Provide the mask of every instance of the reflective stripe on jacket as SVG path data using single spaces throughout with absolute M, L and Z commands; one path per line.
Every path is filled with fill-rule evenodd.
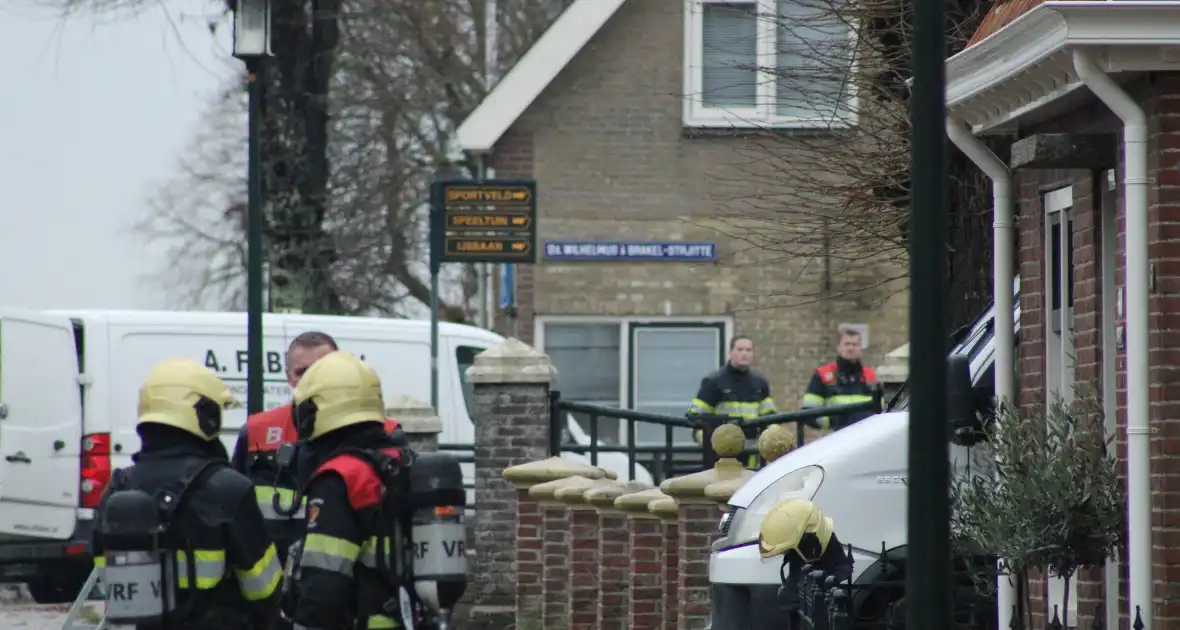
M 877 384 L 877 379 L 873 368 L 841 359 L 821 366 L 814 372 L 803 397 L 802 408 L 806 409 L 818 407 L 846 405 L 872 401 Z M 842 414 L 834 420 L 827 416 L 819 417 L 808 421 L 809 426 L 821 429 L 845 427 L 873 414 L 870 412 L 861 412 L 854 414 Z

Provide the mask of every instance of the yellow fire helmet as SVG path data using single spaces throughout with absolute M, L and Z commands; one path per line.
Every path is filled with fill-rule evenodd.
M 159 424 L 175 427 L 207 440 L 215 439 L 221 428 L 224 410 L 236 404 L 232 393 L 226 385 L 214 372 L 197 362 L 186 358 L 176 358 L 163 361 L 154 367 L 140 388 L 138 410 L 138 425 L 149 424 Z
M 300 439 L 314 440 L 332 431 L 348 426 L 366 422 L 385 422 L 385 412 L 380 380 L 375 371 L 353 354 L 343 351 L 333 351 L 315 362 L 303 375 L 295 391 L 294 412 L 296 429 Z
M 833 533 L 833 524 L 831 519 L 824 516 L 821 510 L 810 501 L 800 498 L 791 498 L 779 502 L 771 508 L 761 526 L 759 544 L 761 558 L 767 558 L 782 555 L 793 551 L 804 563 L 813 563 L 819 560 L 826 550 Z

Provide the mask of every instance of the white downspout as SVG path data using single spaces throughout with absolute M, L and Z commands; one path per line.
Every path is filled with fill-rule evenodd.
M 1153 576 L 1149 396 L 1149 287 L 1147 169 L 1147 123 L 1145 113 L 1135 100 L 1097 66 L 1086 51 L 1077 48 L 1073 52 L 1073 66 L 1080 80 L 1123 122 L 1125 243 L 1125 327 L 1126 343 L 1127 435 L 1128 557 L 1130 582 L 1129 607 L 1132 620 L 1138 607 L 1145 629 L 1153 629 Z
M 1012 175 L 1010 169 L 961 122 L 948 117 L 946 125 L 949 139 L 992 181 L 993 213 L 993 273 L 995 356 L 995 393 L 998 400 L 1006 404 L 1014 404 L 1016 400 L 1015 373 L 1015 346 L 1013 312 L 1013 281 L 1015 274 L 1015 236 Z M 1016 590 L 1011 580 L 1001 579 L 998 586 L 997 599 L 998 628 L 1009 628 L 1013 609 L 1017 603 Z

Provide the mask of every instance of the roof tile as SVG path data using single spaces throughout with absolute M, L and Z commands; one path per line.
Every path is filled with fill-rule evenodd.
M 967 43 L 968 48 L 998 31 L 1022 15 L 1044 2 L 1044 0 L 997 0 L 992 7 L 984 17 L 980 25 Z

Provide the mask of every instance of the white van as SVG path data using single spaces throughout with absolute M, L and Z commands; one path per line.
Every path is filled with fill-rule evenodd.
M 841 542 L 852 545 L 854 565 L 853 581 L 859 584 L 885 583 L 904 579 L 907 538 L 908 393 L 904 389 L 886 411 L 797 449 L 762 469 L 735 493 L 729 502 L 731 509 L 721 522 L 721 537 L 713 545 L 709 568 L 713 597 L 713 630 L 744 630 L 748 628 L 776 627 L 774 620 L 783 618 L 783 600 L 779 595 L 781 558 L 761 560 L 758 549 L 759 528 L 770 507 L 786 497 L 799 496 L 813 500 L 834 522 Z M 960 334 L 951 354 L 966 358 L 976 406 L 989 404 L 994 396 L 994 307 Z M 868 597 L 872 601 L 857 601 L 858 610 L 868 618 L 883 623 L 902 612 L 894 606 L 902 593 L 884 587 Z M 959 471 L 969 461 L 969 447 L 954 443 L 948 445 L 951 460 Z M 1019 327 L 1019 300 L 1017 295 L 1015 321 Z
M 38 602 L 71 601 L 91 568 L 88 546 L 94 510 L 115 468 L 127 466 L 140 445 L 135 428 L 139 385 L 158 361 L 177 356 L 195 359 L 217 372 L 245 403 L 247 371 L 246 313 L 106 311 L 29 311 L 0 309 L 0 488 L 0 580 L 26 581 Z M 303 331 L 318 330 L 334 336 L 341 347 L 361 356 L 381 375 L 386 401 L 405 395 L 424 401 L 430 400 L 430 322 L 394 319 L 268 314 L 264 316 L 265 406 L 271 408 L 287 404 L 290 394 L 285 375 L 284 355 L 290 340 Z M 444 427 L 439 442 L 467 446 L 474 442 L 471 389 L 463 376 L 477 354 L 502 342 L 504 337 L 479 328 L 442 322 L 439 333 L 439 413 Z M 244 408 L 227 413 L 221 438 L 231 452 L 246 415 Z M 600 465 L 628 479 L 627 458 L 622 454 L 600 454 Z M 589 445 L 586 434 L 570 419 L 573 440 Z M 473 487 L 474 466 L 464 464 L 468 487 Z M 650 483 L 648 471 L 637 470 L 636 476 Z M 572 460 L 587 461 L 582 455 L 562 454 Z

